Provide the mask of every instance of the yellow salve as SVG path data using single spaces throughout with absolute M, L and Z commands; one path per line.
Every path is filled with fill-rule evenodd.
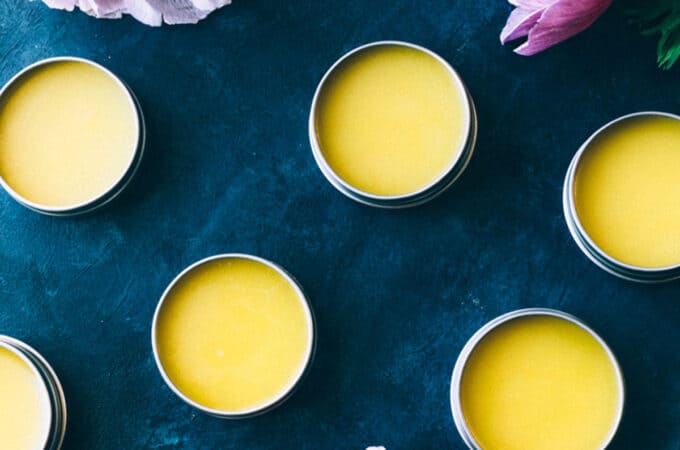
M 109 190 L 121 179 L 132 162 L 138 142 L 139 130 L 137 115 L 132 99 L 124 87 L 106 72 L 88 63 L 76 61 L 59 61 L 36 67 L 17 79 L 0 99 L 0 175 L 12 190 L 31 203 L 52 208 L 74 207 L 95 199 Z
M 4 347 L 0 346 L 0 448 L 16 450 L 42 450 L 46 442 L 50 430 L 51 410 L 47 389 L 43 381 L 34 369 L 18 355 Z
M 661 116 L 643 116 L 626 119 L 603 131 L 588 146 L 576 168 L 574 186 L 574 197 L 577 216 L 586 233 L 602 251 L 619 261 L 631 265 L 648 268 L 656 268 L 680 264 L 680 120 Z
M 340 64 L 325 82 L 319 95 L 315 119 L 317 138 L 321 152 L 331 169 L 346 183 L 366 193 L 381 196 L 398 196 L 416 192 L 429 186 L 445 174 L 458 158 L 464 146 L 469 126 L 469 108 L 465 92 L 447 66 L 428 53 L 411 47 L 392 45 L 381 45 L 358 51 Z
M 201 406 L 215 410 L 237 413 L 256 409 L 271 402 L 286 392 L 302 373 L 310 354 L 312 342 L 311 319 L 298 292 L 287 279 L 274 269 L 261 262 L 242 258 L 215 259 L 196 267 L 182 277 L 169 292 L 159 312 L 156 327 L 156 338 L 158 354 L 161 364 L 171 382 L 184 395 Z
M 463 416 L 474 438 L 483 450 L 598 450 L 605 444 L 616 425 L 622 398 L 617 372 L 611 358 L 601 344 L 589 333 L 572 322 L 551 316 L 530 316 L 511 320 L 494 329 L 480 341 L 469 357 L 462 376 L 460 394 Z

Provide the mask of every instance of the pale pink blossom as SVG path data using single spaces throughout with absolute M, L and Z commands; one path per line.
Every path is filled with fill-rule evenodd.
M 500 38 L 503 44 L 519 38 L 527 37 L 527 41 L 515 49 L 516 53 L 523 55 L 533 55 L 569 38 L 588 28 L 598 17 L 604 13 L 611 4 L 612 0 L 507 0 L 516 7 L 511 13 L 505 26 L 501 33 Z
M 129 14 L 142 23 L 153 26 L 159 26 L 164 22 L 168 24 L 179 24 L 196 23 L 206 17 L 214 10 L 231 3 L 231 0 L 42 0 L 51 8 L 73 11 L 75 7 L 90 15 L 100 18 L 119 18 L 125 14 Z

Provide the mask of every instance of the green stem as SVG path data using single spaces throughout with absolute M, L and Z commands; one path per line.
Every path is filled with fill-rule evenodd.
M 657 48 L 657 62 L 660 68 L 667 70 L 671 68 L 680 58 L 680 0 L 643 0 L 646 6 L 629 10 L 627 13 L 634 17 L 634 22 L 638 24 L 642 30 L 642 34 L 646 36 L 659 35 L 659 42 Z

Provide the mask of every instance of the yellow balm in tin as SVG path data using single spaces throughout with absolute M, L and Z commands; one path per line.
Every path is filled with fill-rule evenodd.
M 313 326 L 311 312 L 299 288 L 284 272 L 266 261 L 244 255 L 213 258 L 197 264 L 180 276 L 167 291 L 158 308 L 154 324 L 154 343 L 158 364 L 170 385 L 182 398 L 200 409 L 221 417 L 246 416 L 266 409 L 285 397 L 297 383 L 309 363 L 313 348 Z
M 321 82 L 314 99 L 310 121 L 310 138 L 315 157 L 324 175 L 342 192 L 360 202 L 383 207 L 402 207 L 422 203 L 448 187 L 463 171 L 472 151 L 476 124 L 471 101 L 462 82 L 456 73 L 443 59 L 426 49 L 409 43 L 386 41 L 366 45 L 347 54 L 332 67 Z
M 521 310 L 502 317 L 488 324 L 469 341 L 456 365 L 452 387 L 452 404 L 456 421 L 461 433 L 471 447 L 492 450 L 598 450 L 606 447 L 616 430 L 621 416 L 623 401 L 623 388 L 618 366 L 606 345 L 590 330 L 574 318 L 558 311 L 548 310 Z
M 41 62 L 28 68 L 8 83 L 0 96 L 0 179 L 11 194 L 22 203 L 41 212 L 58 213 L 76 210 L 97 201 L 113 190 L 124 178 L 135 160 L 140 142 L 140 125 L 137 108 L 131 94 L 122 82 L 103 68 L 91 62 L 75 58 L 59 58 Z
M 47 444 L 50 433 L 50 428 L 52 417 L 50 398 L 44 382 L 35 368 L 22 355 L 0 344 L 0 448 L 19 450 L 43 450 Z
M 609 257 L 628 265 L 640 268 L 661 268 L 680 264 L 680 118 L 658 114 L 641 114 L 620 120 L 599 132 L 586 146 L 575 168 L 573 187 L 574 202 L 577 219 L 590 240 Z

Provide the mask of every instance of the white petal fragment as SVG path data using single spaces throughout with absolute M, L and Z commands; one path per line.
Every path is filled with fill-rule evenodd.
M 51 8 L 73 11 L 74 7 L 78 7 L 81 11 L 98 18 L 119 18 L 125 14 L 129 14 L 142 23 L 152 26 L 160 26 L 164 22 L 168 24 L 194 24 L 208 16 L 213 11 L 231 3 L 231 0 L 41 0 Z
M 74 7 L 78 2 L 78 0 L 43 0 L 45 4 L 46 4 L 51 8 L 59 9 L 63 9 L 69 11 L 73 11 Z

